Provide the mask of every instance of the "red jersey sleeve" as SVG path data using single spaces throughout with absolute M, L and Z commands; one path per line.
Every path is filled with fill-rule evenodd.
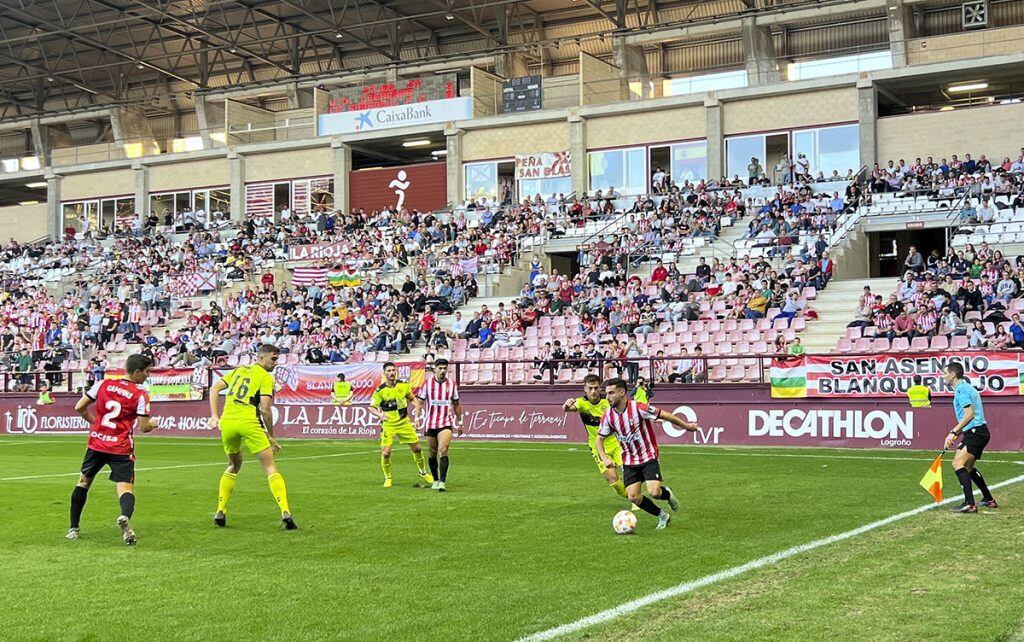
M 636 403 L 637 409 L 641 417 L 650 420 L 656 420 L 661 411 L 654 406 L 639 402 Z

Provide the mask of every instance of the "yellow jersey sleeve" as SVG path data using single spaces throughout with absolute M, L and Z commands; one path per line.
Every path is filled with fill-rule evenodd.
M 374 393 L 371 400 L 371 407 L 380 408 L 382 401 L 382 389 L 378 388 Z
M 258 392 L 261 398 L 265 396 L 273 399 L 274 391 L 274 379 L 272 373 L 262 369 L 262 367 L 256 366 L 263 374 L 262 380 L 260 382 Z

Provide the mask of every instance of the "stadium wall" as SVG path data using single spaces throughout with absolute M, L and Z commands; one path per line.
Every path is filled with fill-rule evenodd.
M 532 154 L 548 152 L 563 151 L 569 148 L 569 128 L 565 119 L 551 122 L 522 124 L 482 129 L 467 129 L 463 135 L 462 144 L 463 161 L 485 160 L 513 157 L 518 154 Z
M 60 185 L 60 195 L 62 201 L 69 201 L 119 195 L 130 195 L 135 193 L 135 177 L 131 169 L 68 174 L 64 176 Z
M 227 185 L 230 180 L 229 163 L 223 158 L 206 160 L 190 160 L 186 162 L 155 164 L 149 167 L 149 192 L 156 192 L 191 189 L 198 186 L 215 185 Z
M 45 202 L 32 205 L 19 205 L 4 207 L 0 207 L 0 227 L 3 231 L 0 240 L 6 243 L 7 239 L 12 238 L 20 243 L 35 241 L 47 235 L 47 206 Z
M 881 163 L 902 158 L 909 164 L 917 157 L 933 156 L 937 160 L 970 152 L 974 158 L 985 153 L 994 164 L 1006 156 L 1015 159 L 1020 153 L 1021 139 L 1012 133 L 1019 131 L 1024 118 L 1024 104 L 1009 104 L 878 118 L 877 123 L 877 162 Z
M 856 122 L 858 118 L 857 105 L 858 97 L 856 88 L 851 86 L 824 90 L 737 100 L 723 101 L 723 133 L 727 135 L 788 129 L 844 122 Z
M 323 146 L 297 150 L 262 153 L 245 153 L 245 181 L 250 182 L 332 174 L 333 164 L 333 152 L 324 140 Z
M 938 450 L 954 420 L 950 403 L 940 399 L 933 408 L 913 408 L 903 399 L 862 399 L 854 401 L 772 399 L 768 385 L 712 385 L 708 386 L 661 386 L 652 401 L 655 406 L 701 424 L 701 430 L 695 433 L 680 431 L 667 423 L 660 426 L 659 441 L 664 444 L 794 446 Z M 560 410 L 565 398 L 580 394 L 577 386 L 463 388 L 465 439 L 538 441 L 585 443 L 587 436 L 578 418 Z M 281 405 L 275 406 L 275 434 L 291 438 L 375 438 L 379 431 L 366 406 Z M 34 397 L 7 395 L 0 397 L 0 419 L 7 434 L 84 434 L 84 422 L 74 411 L 75 398 L 69 395 L 58 396 L 55 405 L 37 407 Z M 156 435 L 177 436 L 217 436 L 206 425 L 209 409 L 206 401 L 157 403 L 154 414 L 162 419 Z M 992 450 L 1024 450 L 1024 426 L 1020 421 L 1019 398 L 991 398 L 985 401 L 985 412 L 992 432 Z
M 586 141 L 588 149 L 594 149 L 704 138 L 706 131 L 706 116 L 704 107 L 699 105 L 680 108 L 592 117 L 586 120 Z

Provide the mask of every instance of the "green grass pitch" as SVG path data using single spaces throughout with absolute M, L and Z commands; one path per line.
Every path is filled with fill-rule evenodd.
M 300 531 L 285 532 L 257 461 L 246 461 L 233 497 L 227 529 L 215 529 L 211 520 L 224 455 L 215 440 L 137 438 L 136 549 L 120 543 L 113 486 L 103 473 L 95 482 L 83 517 L 81 541 L 65 542 L 69 497 L 84 448 L 85 437 L 5 437 L 0 440 L 0 579 L 6 600 L 0 635 L 4 640 L 194 640 L 198 639 L 511 640 L 567 623 L 651 593 L 926 504 L 930 499 L 917 484 L 934 453 L 838 450 L 670 447 L 662 449 L 662 472 L 683 502 L 668 530 L 654 531 L 655 519 L 641 512 L 638 534 L 620 537 L 611 531 L 611 517 L 625 505 L 599 477 L 584 445 L 454 442 L 448 494 L 412 487 L 416 479 L 409 450 L 395 447 L 395 488 L 383 490 L 375 443 L 287 440 L 278 461 Z M 627 616 L 569 634 L 566 639 L 750 640 L 755 639 L 892 639 L 1021 640 L 1024 628 L 1024 482 L 997 490 L 1000 510 L 960 516 L 940 508 L 639 610 Z M 1019 454 L 990 453 L 980 466 L 991 485 L 1024 474 Z M 945 472 L 947 497 L 959 492 L 949 468 Z

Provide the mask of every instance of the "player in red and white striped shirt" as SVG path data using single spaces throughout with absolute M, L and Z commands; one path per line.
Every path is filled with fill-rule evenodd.
M 428 460 L 431 473 L 435 480 L 431 488 L 442 492 L 446 491 L 446 479 L 449 466 L 448 450 L 454 427 L 462 435 L 461 409 L 457 384 L 447 377 L 449 362 L 445 359 L 436 359 L 433 365 L 433 378 L 428 380 L 416 393 L 414 402 L 417 413 L 421 415 L 429 450 Z
M 606 380 L 604 385 L 609 408 L 603 415 L 596 442 L 596 450 L 607 468 L 616 465 L 604 449 L 605 437 L 615 435 L 622 449 L 623 465 L 623 481 L 626 487 L 628 497 L 637 507 L 659 518 L 657 529 L 664 529 L 670 521 L 670 515 L 655 504 L 651 498 L 666 501 L 673 512 L 678 510 L 678 501 L 669 488 L 663 485 L 658 457 L 659 453 L 654 421 L 668 421 L 680 428 L 693 432 L 699 428 L 697 422 L 688 422 L 674 415 L 628 398 L 626 381 L 620 378 Z M 649 498 L 642 494 L 642 482 L 646 482 Z

